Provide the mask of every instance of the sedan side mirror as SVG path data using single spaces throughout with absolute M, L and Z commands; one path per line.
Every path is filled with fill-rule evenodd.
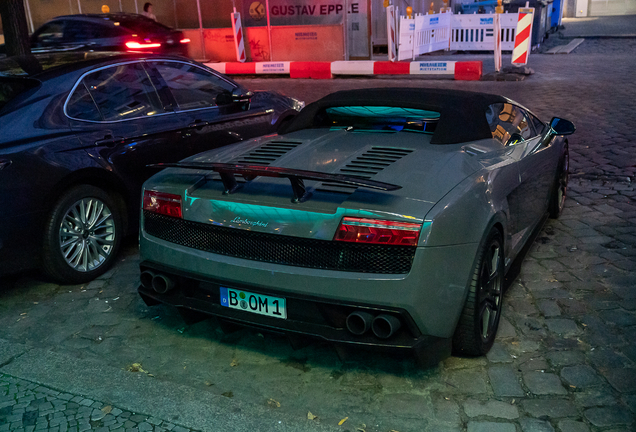
M 550 121 L 550 127 L 552 128 L 556 135 L 569 135 L 574 133 L 576 129 L 575 125 L 571 122 L 567 120 L 555 117 Z
M 235 103 L 241 103 L 245 102 L 249 103 L 253 95 L 251 91 L 244 89 L 240 87 L 236 87 L 232 92 L 232 102 Z

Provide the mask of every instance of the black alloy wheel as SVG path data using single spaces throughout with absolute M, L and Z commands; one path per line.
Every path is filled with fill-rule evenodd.
M 476 263 L 466 302 L 453 337 L 453 352 L 457 355 L 477 356 L 486 354 L 493 345 L 501 316 L 503 296 L 504 268 L 504 259 L 502 235 L 498 229 L 492 228 L 482 247 L 479 258 Z
M 565 143 L 563 152 L 559 161 L 558 169 L 549 204 L 549 217 L 555 219 L 561 215 L 564 208 L 567 193 L 567 189 L 569 178 L 569 151 L 568 144 Z
M 121 243 L 123 233 L 121 212 L 116 200 L 103 190 L 89 185 L 80 185 L 66 191 L 57 202 L 50 214 L 46 225 L 43 247 L 43 268 L 50 277 L 59 282 L 72 284 L 87 282 L 106 272 L 112 265 Z

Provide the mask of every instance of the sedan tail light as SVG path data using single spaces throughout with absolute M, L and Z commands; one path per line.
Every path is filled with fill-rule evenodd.
M 192 41 L 188 38 L 184 38 L 180 40 L 180 43 L 185 44 L 189 43 Z
M 161 43 L 145 42 L 141 43 L 136 41 L 130 41 L 125 43 L 126 47 L 131 50 L 142 50 L 161 47 Z
M 335 235 L 334 240 L 339 241 L 372 244 L 380 244 L 414 246 L 417 245 L 422 225 L 421 223 L 398 222 L 363 218 L 348 217 L 344 217 Z
M 182 203 L 180 195 L 172 194 L 150 190 L 145 190 L 143 198 L 143 210 L 178 218 L 183 218 L 182 213 Z

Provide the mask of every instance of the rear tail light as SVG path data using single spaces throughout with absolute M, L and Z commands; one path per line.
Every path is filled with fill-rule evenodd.
M 188 38 L 184 38 L 180 40 L 180 43 L 185 44 L 189 43 L 192 41 Z
M 181 199 L 180 195 L 166 193 L 150 190 L 145 190 L 143 198 L 143 210 L 178 218 L 183 218 L 182 214 Z
M 130 41 L 125 43 L 125 44 L 128 49 L 135 50 L 141 50 L 161 47 L 161 43 L 144 42 L 142 43 L 135 41 Z
M 398 222 L 363 218 L 348 217 L 344 217 L 335 235 L 334 240 L 339 241 L 372 244 L 382 244 L 395 245 L 416 246 L 418 242 L 420 232 L 422 227 L 421 223 Z

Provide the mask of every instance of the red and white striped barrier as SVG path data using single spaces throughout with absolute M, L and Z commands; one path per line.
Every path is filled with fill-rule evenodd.
M 534 8 L 519 8 L 518 13 L 517 31 L 516 32 L 514 48 L 512 54 L 512 65 L 523 65 L 527 64 L 531 43 L 532 26 L 533 20 Z
M 237 13 L 234 7 L 234 11 L 231 15 L 231 19 L 234 38 L 234 43 L 238 62 L 245 62 L 246 58 L 244 45 L 243 34 L 240 16 L 240 13 Z
M 478 80 L 482 77 L 483 65 L 481 61 L 429 61 L 401 62 L 379 61 L 335 61 L 333 62 L 290 62 L 206 63 L 207 66 L 219 72 L 230 75 L 289 74 L 290 78 L 302 78 L 325 79 L 333 78 L 334 75 L 452 75 L 455 80 Z

